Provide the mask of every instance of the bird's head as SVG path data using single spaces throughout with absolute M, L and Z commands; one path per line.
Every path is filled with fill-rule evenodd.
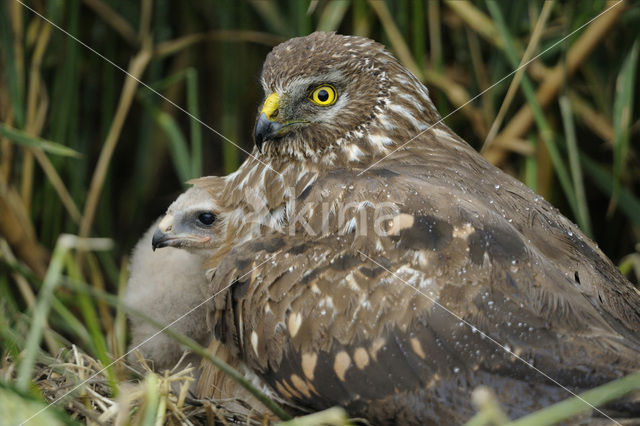
M 173 247 L 196 251 L 211 250 L 215 249 L 221 237 L 221 234 L 216 205 L 210 193 L 204 188 L 197 186 L 193 186 L 175 200 L 168 209 L 166 215 L 162 218 L 152 239 L 153 250 L 165 247 Z
M 339 144 L 345 146 L 354 140 L 365 147 L 352 148 L 358 160 L 358 149 L 369 150 L 368 144 L 378 144 L 382 152 L 391 145 L 390 139 L 365 140 L 374 133 L 388 135 L 398 128 L 409 135 L 415 129 L 417 121 L 424 119 L 424 110 L 432 105 L 425 87 L 380 44 L 372 40 L 360 37 L 317 32 L 307 36 L 289 40 L 274 48 L 267 57 L 262 70 L 261 81 L 266 97 L 259 110 L 254 131 L 255 142 L 259 151 L 266 155 L 312 158 L 336 150 Z M 410 94 L 402 98 L 402 90 Z M 391 102 L 397 105 L 390 109 Z

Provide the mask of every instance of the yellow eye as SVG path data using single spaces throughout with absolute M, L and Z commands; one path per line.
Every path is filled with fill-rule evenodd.
M 309 95 L 309 99 L 314 103 L 321 106 L 329 106 L 335 103 L 337 97 L 337 93 L 334 87 L 330 85 L 321 85 L 313 90 Z

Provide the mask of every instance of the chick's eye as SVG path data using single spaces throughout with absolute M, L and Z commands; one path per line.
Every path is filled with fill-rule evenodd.
M 334 87 L 330 85 L 321 85 L 310 92 L 309 99 L 314 103 L 321 106 L 329 106 L 335 103 L 337 99 L 337 93 Z
M 215 214 L 204 212 L 206 213 L 201 213 L 198 217 L 198 219 L 201 223 L 205 225 L 209 225 L 213 224 L 216 218 Z

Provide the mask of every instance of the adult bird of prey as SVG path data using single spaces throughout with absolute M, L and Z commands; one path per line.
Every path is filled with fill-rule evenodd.
M 367 418 L 373 424 L 456 424 L 472 417 L 471 391 L 480 384 L 492 388 L 510 417 L 516 417 L 640 369 L 640 295 L 590 239 L 546 201 L 517 180 L 493 167 L 441 121 L 424 85 L 378 43 L 364 38 L 318 32 L 277 45 L 266 58 L 260 79 L 266 95 L 255 125 L 255 150 L 239 170 L 225 178 L 225 187 L 213 197 L 229 229 L 242 230 L 219 244 L 223 255 L 208 263 L 213 273 L 210 290 L 232 287 L 209 308 L 216 336 L 286 400 L 314 410 L 342 404 L 352 416 Z M 627 400 L 615 408 L 637 416 L 637 401 Z

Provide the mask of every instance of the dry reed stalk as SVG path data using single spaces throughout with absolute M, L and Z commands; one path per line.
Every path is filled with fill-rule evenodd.
M 593 50 L 605 37 L 608 32 L 612 30 L 628 6 L 625 1 L 608 1 L 605 6 L 605 10 L 612 8 L 590 24 L 571 47 L 566 55 L 549 73 L 539 87 L 536 95 L 539 105 L 544 108 L 549 105 L 557 96 L 561 88 L 569 78 L 589 56 Z M 485 157 L 494 164 L 502 164 L 506 157 L 506 152 L 500 149 L 508 140 L 522 138 L 534 122 L 533 112 L 529 105 L 524 105 L 514 116 L 503 130 L 495 139 L 492 147 L 486 151 Z

